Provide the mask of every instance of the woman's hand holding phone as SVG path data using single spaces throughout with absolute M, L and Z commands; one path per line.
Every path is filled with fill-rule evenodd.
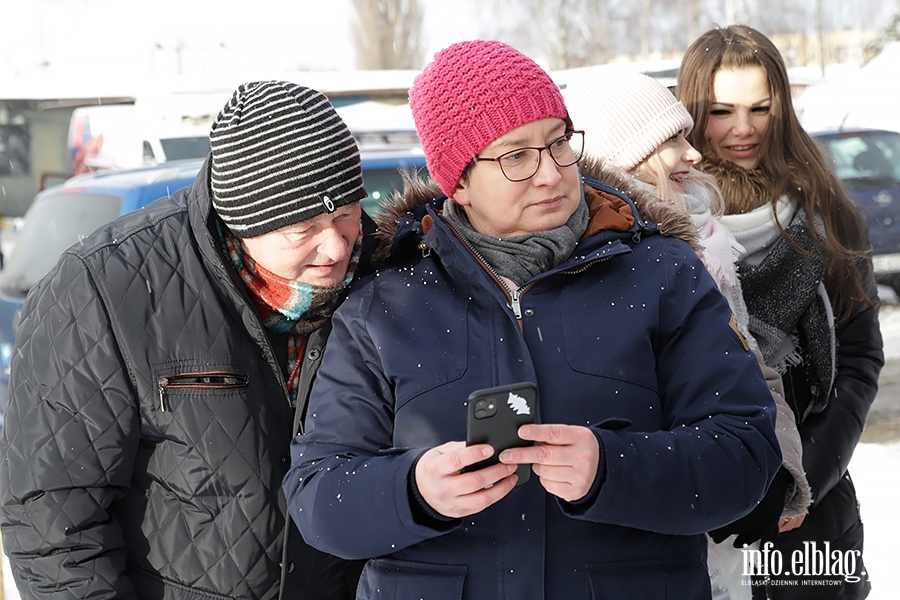
M 501 463 L 512 465 L 530 463 L 535 474 L 546 491 L 566 501 L 572 502 L 583 498 L 591 489 L 597 476 L 600 459 L 600 445 L 592 429 L 582 426 L 555 424 L 536 424 L 523 426 L 519 430 L 519 435 L 522 439 L 537 443 L 535 446 L 512 448 L 502 451 L 499 457 Z
M 480 512 L 508 494 L 516 484 L 516 466 L 498 463 L 488 467 L 472 471 L 463 471 L 468 467 L 493 455 L 492 446 L 485 444 L 468 446 L 463 442 L 449 442 L 426 451 L 418 460 L 415 470 L 416 485 L 422 497 L 432 509 L 447 517 L 459 518 Z

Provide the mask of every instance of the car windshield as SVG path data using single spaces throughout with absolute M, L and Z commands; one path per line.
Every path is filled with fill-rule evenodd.
M 195 137 L 161 138 L 160 142 L 167 161 L 195 158 L 202 158 L 206 157 L 210 150 L 210 142 L 208 136 L 199 136 Z
M 890 184 L 900 182 L 900 134 L 887 132 L 875 133 L 849 134 L 821 140 L 834 161 L 836 174 L 851 187 L 856 185 L 865 186 L 873 183 Z
M 24 297 L 30 288 L 55 265 L 63 251 L 119 215 L 122 200 L 118 197 L 77 193 L 62 193 L 47 197 L 33 204 L 27 212 L 12 253 L 4 267 L 0 283 L 3 293 L 15 297 Z

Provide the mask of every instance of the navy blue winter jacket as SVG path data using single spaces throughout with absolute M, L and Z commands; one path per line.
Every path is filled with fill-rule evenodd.
M 360 282 L 333 318 L 334 328 L 311 394 L 305 432 L 292 442 L 293 465 L 284 482 L 292 516 L 309 544 L 345 558 L 368 558 L 357 598 L 448 599 L 710 598 L 705 532 L 740 518 L 754 507 L 782 462 L 774 431 L 775 407 L 756 360 L 732 325 L 730 308 L 694 251 L 682 240 L 661 236 L 622 195 L 596 182 L 603 195 L 586 186 L 588 202 L 626 202 L 637 219 L 628 232 L 606 230 L 583 238 L 567 261 L 529 281 L 519 300 L 519 319 L 505 290 L 440 216 L 441 197 L 400 216 L 391 255 L 395 266 Z M 539 422 L 590 425 L 600 441 L 605 471 L 595 498 L 570 504 L 547 493 L 536 476 L 482 513 L 445 522 L 417 520 L 409 485 L 415 460 L 429 447 L 466 438 L 466 399 L 473 390 L 526 380 L 539 389 Z

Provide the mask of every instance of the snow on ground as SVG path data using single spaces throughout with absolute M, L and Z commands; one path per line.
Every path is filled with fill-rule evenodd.
M 3 587 L 2 585 L 3 600 L 19 600 L 20 597 L 14 583 L 8 559 L 4 553 L 2 560 L 2 569 Z
M 886 304 L 882 308 L 879 314 L 882 335 L 884 340 L 885 360 L 900 359 L 900 306 Z M 883 292 L 879 292 L 880 295 L 884 296 Z
M 887 444 L 860 444 L 854 453 L 849 469 L 856 488 L 865 532 L 864 560 L 872 583 L 872 591 L 867 600 L 897 600 L 900 596 L 900 576 L 897 572 L 900 556 L 900 519 L 898 515 L 897 502 L 900 494 L 900 441 Z

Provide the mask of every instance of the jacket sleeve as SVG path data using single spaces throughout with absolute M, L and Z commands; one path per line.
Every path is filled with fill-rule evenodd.
M 879 375 L 884 363 L 883 344 L 878 317 L 878 309 L 860 301 L 850 319 L 837 325 L 837 371 L 831 395 L 825 410 L 807 416 L 800 427 L 803 442 L 804 462 L 813 497 L 814 503 L 826 495 L 846 473 L 855 448 L 862 436 L 868 413 L 877 393 Z M 877 308 L 879 302 L 875 282 L 869 269 L 866 288 L 870 299 Z
M 794 413 L 785 398 L 783 381 L 780 375 L 773 369 L 765 365 L 763 358 L 758 349 L 753 349 L 773 397 L 777 411 L 775 424 L 776 434 L 782 454 L 782 465 L 792 478 L 785 494 L 783 510 L 780 517 L 791 518 L 807 514 L 812 499 L 810 486 L 804 468 L 802 458 L 803 454 L 801 437 Z
M 654 344 L 656 384 L 661 399 L 663 424 L 659 431 L 638 431 L 597 428 L 605 452 L 606 478 L 594 503 L 571 516 L 668 534 L 689 535 L 709 531 L 743 517 L 758 504 L 783 461 L 774 429 L 776 410 L 771 393 L 746 339 L 741 336 L 728 304 L 701 263 L 685 244 L 672 245 L 665 259 L 666 275 L 658 305 L 659 323 Z
M 106 313 L 89 274 L 79 259 L 66 253 L 58 266 L 29 295 L 24 305 L 11 365 L 10 400 L 0 438 L 0 528 L 16 582 L 26 599 L 69 597 L 135 597 L 132 585 L 122 574 L 125 562 L 123 533 L 109 506 L 128 489 L 140 430 L 138 415 Z
M 292 465 L 283 483 L 290 513 L 308 544 L 345 559 L 368 558 L 387 554 L 446 532 L 415 522 L 409 493 L 409 474 L 423 449 L 413 450 L 393 447 L 393 394 L 389 384 L 382 375 L 377 352 L 365 328 L 365 306 L 368 287 L 352 293 L 332 318 L 332 331 L 311 393 L 305 434 L 295 437 L 291 445 Z M 345 445 L 348 439 L 354 440 L 355 446 Z

